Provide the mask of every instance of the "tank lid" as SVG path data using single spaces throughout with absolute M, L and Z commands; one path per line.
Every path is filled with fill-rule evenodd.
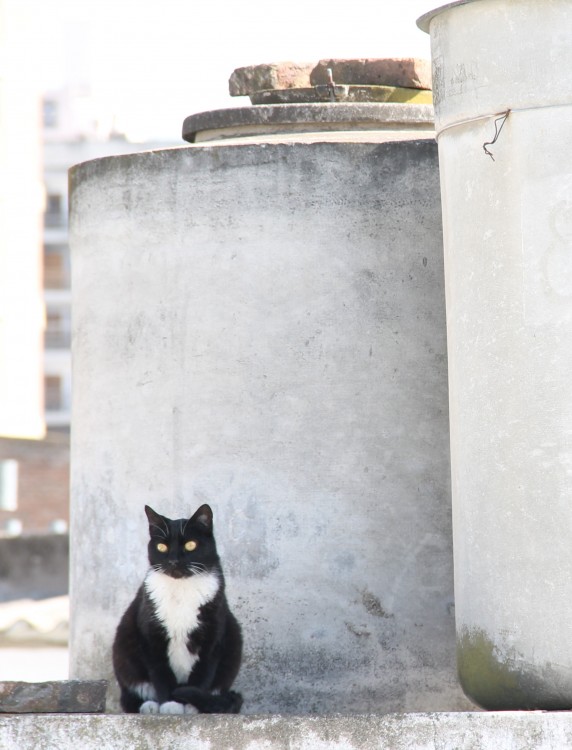
M 433 107 L 427 104 L 377 103 L 304 103 L 300 104 L 276 104 L 215 110 L 191 115 L 184 120 L 182 138 L 191 143 L 240 137 L 290 133 L 322 132 L 327 131 L 415 130 L 434 133 L 434 116 Z

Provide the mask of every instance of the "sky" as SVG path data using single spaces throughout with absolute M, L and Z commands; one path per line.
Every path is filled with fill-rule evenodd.
M 43 90 L 57 89 L 68 83 L 78 86 L 89 85 L 91 93 L 102 106 L 113 112 L 116 127 L 134 140 L 157 138 L 179 140 L 183 120 L 187 115 L 218 108 L 249 105 L 249 99 L 229 97 L 228 79 L 235 67 L 280 61 L 315 62 L 323 58 L 402 57 L 430 57 L 429 37 L 417 28 L 416 19 L 422 14 L 442 4 L 425 0 L 355 0 L 345 3 L 321 0 L 290 0 L 284 3 L 265 0 L 206 0 L 25 0 L 35 7 L 34 20 L 38 43 L 42 45 L 42 62 L 38 71 Z

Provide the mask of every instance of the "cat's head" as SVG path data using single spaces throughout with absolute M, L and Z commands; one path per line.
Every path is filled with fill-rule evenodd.
M 190 518 L 173 520 L 161 515 L 148 506 L 144 506 L 149 523 L 150 540 L 148 547 L 149 562 L 153 569 L 176 579 L 183 578 L 209 571 L 219 567 L 219 563 L 213 531 L 213 514 L 209 505 L 203 504 Z

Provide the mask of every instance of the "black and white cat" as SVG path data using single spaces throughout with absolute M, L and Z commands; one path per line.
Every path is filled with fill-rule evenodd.
M 150 540 L 148 546 L 149 569 L 142 585 L 119 623 L 113 646 L 113 665 L 121 691 L 121 706 L 126 713 L 239 713 L 242 703 L 242 695 L 230 690 L 240 667 L 242 648 L 241 628 L 229 608 L 225 594 L 225 583 L 213 533 L 213 514 L 209 505 L 202 505 L 190 519 L 170 520 L 145 505 L 149 526 Z

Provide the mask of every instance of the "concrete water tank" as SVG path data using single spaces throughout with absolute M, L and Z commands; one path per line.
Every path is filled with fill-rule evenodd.
M 72 584 L 71 663 L 74 677 L 111 677 L 109 652 L 115 625 L 146 570 L 144 503 L 173 518 L 188 514 L 203 502 L 211 503 L 232 605 L 245 631 L 245 658 L 237 686 L 244 694 L 246 713 L 313 713 L 455 709 L 468 706 L 455 677 L 445 324 L 439 189 L 431 106 L 415 104 L 318 102 L 233 109 L 187 118 L 184 131 L 195 144 L 183 148 L 100 159 L 76 166 L 71 172 L 71 241 L 73 252 L 74 387 L 72 453 Z
M 572 254 L 572 86 L 572 4 L 567 0 L 540 3 L 533 0 L 475 0 L 450 4 L 423 17 L 418 24 L 430 32 L 443 209 L 447 302 L 457 633 L 460 678 L 466 691 L 478 704 L 491 709 L 572 708 L 572 617 L 570 532 L 572 528 Z

